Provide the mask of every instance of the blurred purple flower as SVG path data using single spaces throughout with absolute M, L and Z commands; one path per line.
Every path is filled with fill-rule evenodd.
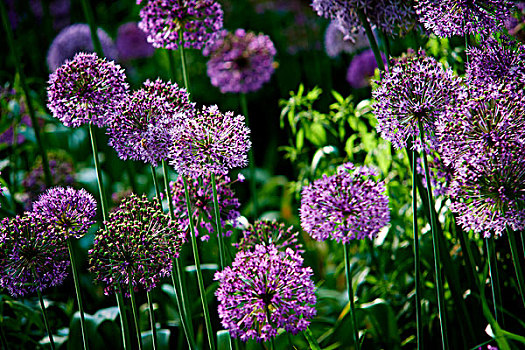
M 213 86 L 219 87 L 222 93 L 230 92 L 235 93 L 246 93 L 258 90 L 265 82 L 269 81 L 274 71 L 274 58 L 276 51 L 273 43 L 268 36 L 262 34 L 256 35 L 252 32 L 247 32 L 243 29 L 238 29 L 233 33 L 224 30 L 203 49 L 203 54 L 211 57 L 207 63 L 207 72 Z
M 70 14 L 71 0 L 50 0 L 46 1 L 48 8 L 50 14 L 53 20 L 53 27 L 55 30 L 59 30 L 69 25 L 70 21 Z M 44 16 L 44 10 L 42 6 L 42 0 L 30 0 L 29 4 L 34 15 L 40 21 Z
M 155 49 L 147 40 L 147 36 L 138 26 L 136 22 L 129 22 L 120 26 L 118 29 L 116 44 L 118 51 L 120 60 L 125 61 L 133 59 L 151 57 L 154 53 Z
M 374 75 L 375 70 L 378 68 L 373 51 L 370 48 L 354 56 L 348 68 L 346 78 L 351 87 L 358 89 L 366 87 L 370 85 L 370 80 Z M 387 59 L 385 55 L 381 53 L 382 58 L 385 65 L 386 66 Z
M 125 81 L 125 75 L 120 66 L 100 58 L 95 54 L 78 53 L 72 60 L 65 63 L 50 75 L 48 90 L 48 107 L 54 117 L 62 121 L 65 126 L 76 127 L 88 123 L 101 127 L 106 125 L 108 116 L 118 108 L 120 102 L 125 96 L 128 90 L 128 85 Z
M 356 167 L 351 163 L 345 163 L 338 169 L 336 174 L 330 176 L 326 175 L 303 188 L 301 202 L 300 215 L 302 227 L 311 237 L 319 241 L 323 241 L 329 238 L 333 239 L 340 243 L 346 244 L 355 239 L 374 238 L 380 230 L 390 222 L 390 216 L 388 204 L 388 197 L 384 193 L 386 189 L 383 181 L 377 181 L 372 178 L 377 175 L 375 170 L 365 167 Z
M 59 67 L 63 65 L 67 60 L 71 60 L 76 54 L 81 52 L 86 53 L 91 53 L 95 52 L 93 45 L 89 26 L 86 24 L 74 24 L 63 29 L 54 39 L 49 48 L 47 55 L 47 62 L 50 72 L 54 72 Z M 104 54 L 110 60 L 116 60 L 118 56 L 117 50 L 112 40 L 104 30 L 100 28 L 97 29 L 97 34 L 101 43 Z
M 328 56 L 333 58 L 337 56 L 343 52 L 349 53 L 353 53 L 361 49 L 368 48 L 369 44 L 368 40 L 365 34 L 361 32 L 350 38 L 345 39 L 343 32 L 339 29 L 337 21 L 332 20 L 326 30 L 324 40 L 325 46 L 325 50 Z
M 148 36 L 147 41 L 157 48 L 163 48 L 175 50 L 182 44 L 187 48 L 201 49 L 212 37 L 215 33 L 222 29 L 223 25 L 223 12 L 219 3 L 213 0 L 149 0 L 146 4 L 140 11 L 141 20 L 138 25 Z M 181 39 L 180 35 L 181 31 L 183 34 Z M 141 0 L 136 1 L 140 4 Z
M 313 273 L 310 267 L 303 267 L 303 259 L 300 254 L 288 248 L 284 251 L 280 251 L 273 245 L 266 246 L 256 245 L 252 251 L 239 251 L 231 267 L 227 267 L 222 271 L 216 272 L 214 279 L 219 281 L 219 286 L 215 294 L 219 302 L 218 311 L 223 327 L 229 331 L 232 337 L 239 338 L 245 342 L 251 339 L 258 341 L 267 341 L 277 336 L 279 328 L 295 335 L 305 330 L 316 313 L 315 306 L 316 302 L 315 287 L 311 278 Z

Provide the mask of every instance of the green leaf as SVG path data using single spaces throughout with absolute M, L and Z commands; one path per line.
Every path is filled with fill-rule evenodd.
M 307 328 L 303 333 L 309 344 L 310 345 L 310 349 L 317 350 L 321 350 L 321 348 L 316 339 L 309 328 Z
M 157 346 L 158 344 L 157 350 L 170 350 L 169 343 L 171 333 L 169 329 L 157 329 Z M 145 331 L 141 333 L 142 342 L 143 346 L 143 349 L 153 349 L 152 334 L 151 330 Z
M 217 349 L 220 350 L 231 350 L 232 348 L 231 338 L 229 332 L 226 330 L 221 330 L 217 332 Z
M 326 145 L 326 131 L 321 123 L 313 123 L 308 127 L 310 128 L 305 128 L 306 134 L 306 138 L 316 146 L 319 147 Z

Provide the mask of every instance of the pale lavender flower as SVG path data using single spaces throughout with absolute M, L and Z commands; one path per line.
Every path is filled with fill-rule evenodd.
M 373 51 L 370 48 L 354 56 L 348 68 L 346 78 L 351 87 L 358 89 L 366 87 L 370 85 L 370 80 L 374 75 L 376 69 L 378 68 Z M 386 66 L 387 59 L 385 55 L 381 52 L 382 59 L 385 66 Z
M 118 50 L 120 60 L 125 61 L 133 59 L 151 57 L 154 53 L 155 49 L 151 44 L 147 42 L 147 36 L 138 26 L 136 22 L 129 22 L 121 25 L 118 29 L 116 41 L 116 46 Z
M 359 50 L 364 49 L 369 47 L 369 43 L 367 37 L 363 32 L 358 33 L 357 32 L 355 36 L 345 39 L 343 31 L 339 29 L 339 25 L 336 21 L 332 20 L 327 28 L 325 32 L 324 42 L 325 46 L 325 51 L 329 57 L 335 58 L 343 52 L 351 54 Z

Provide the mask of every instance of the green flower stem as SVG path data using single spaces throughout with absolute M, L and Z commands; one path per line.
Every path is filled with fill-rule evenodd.
M 417 153 L 414 149 L 412 152 L 412 199 L 413 221 L 413 233 L 414 237 L 413 239 L 414 261 L 415 283 L 415 293 L 416 315 L 417 348 L 418 350 L 422 350 L 424 348 L 423 344 L 423 329 L 421 309 L 421 280 L 420 263 L 419 240 L 417 216 L 417 180 L 418 176 L 417 171 Z M 415 138 L 413 138 L 414 142 Z
M 183 76 L 184 85 L 188 93 L 190 93 L 189 79 L 188 78 L 186 62 L 184 46 L 184 43 L 182 39 L 183 37 L 183 31 L 181 28 L 179 31 L 179 35 L 181 39 L 181 44 L 179 47 L 180 56 Z
M 137 337 L 139 350 L 142 350 L 142 345 L 141 332 L 139 327 L 138 318 L 137 306 L 136 305 L 135 296 L 132 284 L 130 278 L 129 289 L 128 287 L 129 290 L 132 307 L 133 316 L 134 320 L 136 335 Z M 130 275 L 129 273 L 128 271 L 128 275 Z
M 249 182 L 252 201 L 253 207 L 253 218 L 256 219 L 258 218 L 258 202 L 256 186 L 256 171 L 254 155 L 253 148 L 253 142 L 252 146 L 248 152 L 250 177 Z M 249 122 L 249 118 L 247 102 L 246 95 L 244 92 L 239 95 L 240 99 L 240 103 L 242 112 L 245 118 L 246 124 L 248 128 L 250 127 Z
M 153 350 L 155 350 L 158 348 L 157 341 L 157 334 L 155 318 L 153 305 L 151 299 L 150 292 L 147 292 L 147 298 L 149 311 L 150 321 L 152 333 L 152 338 Z
M 218 236 L 218 244 L 220 260 L 220 269 L 223 270 L 225 266 L 224 240 L 222 232 L 222 226 L 220 220 L 220 212 L 217 193 L 216 177 L 214 173 L 211 173 L 211 177 L 213 196 L 214 212 L 216 228 L 216 232 Z
M 390 42 L 388 36 L 385 34 L 383 30 L 378 30 L 380 37 L 381 35 L 381 39 L 383 42 L 383 48 L 386 55 L 388 59 L 387 60 L 387 67 L 389 71 L 390 69 L 390 55 L 391 57 Z
M 495 255 L 494 243 L 492 239 L 486 237 L 485 242 L 487 253 L 487 258 L 489 266 L 489 273 L 491 284 L 492 295 L 493 299 L 494 313 L 495 318 L 498 323 L 504 324 L 503 313 L 501 309 L 502 305 L 502 300 L 500 287 L 499 280 L 497 262 Z
M 185 289 L 182 283 L 182 270 L 180 266 L 180 262 L 178 258 L 174 259 L 175 270 L 172 271 L 172 281 L 179 310 L 178 309 L 184 333 L 190 349 L 195 349 L 195 344 L 193 328 L 191 317 L 191 311 L 189 303 L 186 302 L 185 295 Z M 164 182 L 168 204 L 169 211 L 171 220 L 175 220 L 175 217 L 171 193 L 169 186 L 169 180 L 167 164 L 165 160 L 162 161 Z M 178 283 L 176 283 L 177 278 L 174 277 L 178 275 Z
M 46 149 L 41 137 L 40 128 L 30 93 L 21 64 L 21 60 L 18 53 L 10 23 L 8 19 L 7 12 L 5 6 L 4 1 L 0 1 L 0 9 L 3 25 L 6 33 L 8 44 L 15 66 L 16 72 L 18 73 L 23 92 L 25 97 L 27 106 L 39 152 L 41 154 L 45 178 L 46 186 L 49 187 L 53 186 Z
M 67 242 L 70 258 L 73 277 L 77 299 L 78 306 L 79 308 L 81 329 L 82 333 L 83 342 L 84 350 L 90 349 L 89 348 L 87 334 L 87 329 L 86 331 L 84 312 L 78 275 L 78 269 L 76 265 L 76 260 L 73 246 L 71 237 L 67 237 Z
M 517 232 L 512 232 L 507 226 L 507 234 L 509 242 L 512 257 L 514 266 L 516 271 L 517 281 L 520 294 L 523 303 L 525 306 L 525 282 L 523 272 L 519 258 L 518 250 L 515 236 Z
M 360 350 L 360 345 L 358 331 L 358 326 L 355 311 L 354 299 L 354 295 L 352 285 L 352 278 L 350 262 L 349 251 L 347 244 L 343 244 L 344 250 L 345 268 L 347 284 L 347 288 L 350 305 L 350 312 L 352 320 L 352 325 L 354 332 L 353 331 L 354 345 L 356 350 Z
M 98 56 L 101 58 L 105 57 L 100 41 L 98 36 L 93 14 L 89 1 L 85 0 L 81 0 L 83 11 L 89 26 L 90 30 L 93 47 Z
M 204 287 L 203 279 L 200 262 L 194 226 L 193 221 L 191 205 L 187 183 L 186 178 L 183 177 L 187 210 L 188 212 L 189 230 L 189 234 L 191 241 L 195 264 L 201 301 L 203 308 L 204 317 L 205 321 L 208 340 L 210 349 L 215 350 L 214 334 L 212 329 L 207 300 L 206 295 L 206 291 Z
M 156 195 L 158 201 L 161 208 L 162 208 L 162 199 L 160 190 L 156 174 L 155 169 L 152 165 L 150 166 L 154 187 L 155 187 Z
M 356 7 L 356 11 L 360 21 L 365 30 L 365 32 L 376 60 L 377 65 L 380 71 L 384 71 L 385 69 L 384 63 L 381 56 L 377 43 L 370 25 L 368 20 L 365 14 L 362 9 Z
M 36 289 L 40 304 L 44 321 L 45 326 L 47 331 L 50 343 L 51 350 L 55 350 L 55 346 L 53 337 L 52 332 L 50 328 L 46 310 L 42 296 L 41 292 L 37 287 Z M 33 275 L 35 275 L 35 272 L 33 267 Z
M 439 241 L 438 233 L 436 228 L 437 222 L 436 214 L 434 208 L 434 202 L 432 193 L 432 189 L 430 181 L 430 176 L 428 164 L 426 157 L 425 145 L 423 133 L 424 131 L 421 120 L 419 120 L 419 131 L 422 148 L 422 158 L 424 166 L 427 188 L 428 199 L 429 203 L 431 228 L 433 244 L 436 281 L 436 288 L 438 303 L 438 307 L 440 324 L 443 350 L 449 349 L 448 340 L 445 305 L 444 301 L 443 284 L 441 273 Z

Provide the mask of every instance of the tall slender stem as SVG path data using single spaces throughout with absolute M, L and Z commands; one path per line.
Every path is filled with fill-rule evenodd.
M 135 328 L 136 334 L 138 341 L 139 350 L 142 350 L 142 345 L 141 332 L 139 327 L 138 318 L 137 306 L 136 305 L 135 296 L 132 284 L 131 279 L 128 287 L 130 295 L 131 302 Z
M 423 349 L 423 330 L 421 308 L 421 280 L 420 263 L 419 240 L 419 235 L 417 217 L 417 156 L 417 152 L 413 149 L 412 164 L 412 199 L 413 221 L 413 233 L 414 261 L 415 283 L 415 293 L 416 315 L 417 346 L 418 350 Z M 412 140 L 415 141 L 415 136 Z
M 385 69 L 384 63 L 374 35 L 370 25 L 366 16 L 362 9 L 356 8 L 357 13 L 360 21 L 365 30 L 365 32 L 376 60 L 377 65 L 380 71 L 384 71 Z
M 347 244 L 343 244 L 344 250 L 345 267 L 347 286 L 348 296 L 350 304 L 350 310 L 352 321 L 354 343 L 356 350 L 360 350 L 360 346 L 358 330 L 358 326 L 355 312 L 354 297 L 353 289 L 352 284 L 352 278 L 350 262 L 349 251 Z
M 184 46 L 184 42 L 182 41 L 183 35 L 183 31 L 184 30 L 180 29 L 179 34 L 181 38 L 181 44 L 179 48 L 181 63 L 182 68 L 184 85 L 188 93 L 190 92 L 189 80 L 188 77 L 187 70 L 185 53 Z
M 87 330 L 86 330 L 84 313 L 79 280 L 78 275 L 78 270 L 76 264 L 76 259 L 72 242 L 72 238 L 68 236 L 67 242 L 70 258 L 73 277 L 77 299 L 78 307 L 79 307 L 81 330 L 82 331 L 83 345 L 85 350 L 89 349 L 87 334 Z
M 501 309 L 502 307 L 502 300 L 498 274 L 497 261 L 495 255 L 494 243 L 492 239 L 486 237 L 485 242 L 487 254 L 487 258 L 489 266 L 489 273 L 491 284 L 492 295 L 493 299 L 494 313 L 495 318 L 499 323 L 503 324 L 503 313 Z
M 39 121 L 36 116 L 35 110 L 33 104 L 30 93 L 21 64 L 21 60 L 18 53 L 10 23 L 8 19 L 7 12 L 5 6 L 5 1 L 0 1 L 0 9 L 3 25 L 6 33 L 8 44 L 15 66 L 16 72 L 18 73 L 23 92 L 25 97 L 28 110 L 32 125 L 34 131 L 39 153 L 41 154 L 45 178 L 46 187 L 50 187 L 53 185 L 46 149 L 41 137 Z
M 192 248 L 193 252 L 200 295 L 201 301 L 203 308 L 204 317 L 205 321 L 208 340 L 210 349 L 215 350 L 214 334 L 211 326 L 211 322 L 209 314 L 208 305 L 206 295 L 206 291 L 204 287 L 203 278 L 200 264 L 200 260 L 198 250 L 193 220 L 191 205 L 188 188 L 187 182 L 185 178 L 183 178 L 187 209 L 188 213 L 189 229 L 189 235 L 191 239 Z
M 146 292 L 147 296 L 148 306 L 149 310 L 150 322 L 152 333 L 152 338 L 153 350 L 155 350 L 158 348 L 157 341 L 157 334 L 155 318 L 153 305 L 151 299 L 150 292 Z
M 157 200 L 158 200 L 159 204 L 161 207 L 162 209 L 162 199 L 160 189 L 157 178 L 155 169 L 152 164 L 150 167 L 154 186 L 155 188 Z
M 507 226 L 507 234 L 509 242 L 512 257 L 514 266 L 516 271 L 517 281 L 520 294 L 523 303 L 525 306 L 525 282 L 523 272 L 520 261 L 518 251 L 516 240 L 516 232 L 511 231 Z
M 258 219 L 258 200 L 256 186 L 256 171 L 254 155 L 253 149 L 254 145 L 252 141 L 252 146 L 248 152 L 249 166 L 250 178 L 249 182 L 252 201 L 253 207 L 253 215 L 254 219 Z M 246 124 L 248 128 L 250 127 L 248 109 L 246 97 L 246 93 L 240 93 L 240 99 L 241 109 L 243 114 L 245 118 Z
M 94 18 L 92 10 L 88 0 L 81 0 L 83 11 L 89 26 L 94 50 L 100 58 L 104 57 L 103 49 L 98 36 Z
M 47 331 L 50 343 L 51 350 L 55 350 L 55 345 L 51 329 L 49 323 L 45 306 L 40 289 L 39 291 L 38 286 L 36 289 L 40 304 L 44 321 L 45 326 Z M 33 270 L 33 274 L 35 274 L 34 269 Z
M 432 234 L 436 280 L 436 287 L 438 303 L 438 307 L 440 324 L 443 349 L 448 349 L 448 339 L 446 319 L 446 313 L 444 300 L 443 285 L 441 273 L 439 243 L 439 239 L 436 226 L 437 222 L 436 214 L 434 208 L 434 203 L 430 178 L 428 163 L 426 158 L 426 154 L 424 138 L 424 131 L 421 120 L 418 121 L 422 152 L 422 158 L 424 166 L 427 187 L 428 203 L 430 212 L 431 230 Z
M 218 242 L 220 261 L 220 269 L 223 270 L 225 266 L 224 240 L 222 232 L 222 227 L 220 217 L 220 212 L 217 193 L 216 177 L 214 173 L 211 173 L 211 178 L 213 195 L 214 213 L 216 228 L 216 232 L 218 236 Z

